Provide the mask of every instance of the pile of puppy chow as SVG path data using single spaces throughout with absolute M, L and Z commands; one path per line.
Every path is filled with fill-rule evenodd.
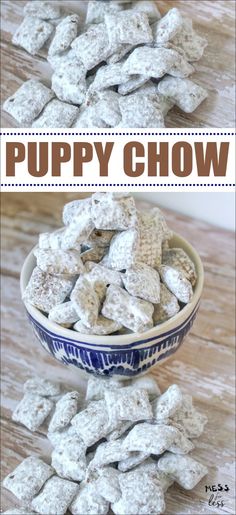
M 193 290 L 197 280 L 197 276 L 194 263 L 182 248 L 169 247 L 173 234 L 168 227 L 163 214 L 157 207 L 145 211 L 139 211 L 136 207 L 133 197 L 123 193 L 96 193 L 87 199 L 71 201 L 64 206 L 63 215 L 64 227 L 52 233 L 40 234 L 38 244 L 34 251 L 37 265 L 34 270 L 22 298 L 43 312 L 51 321 L 84 334 L 104 335 L 109 334 L 123 334 L 131 332 L 144 332 L 176 315 L 182 307 L 192 300 Z
M 207 96 L 206 90 L 188 78 L 195 72 L 193 64 L 202 57 L 207 41 L 196 33 L 190 19 L 183 17 L 178 8 L 172 8 L 162 17 L 154 1 L 140 0 L 126 4 L 112 1 L 108 2 L 88 1 L 85 24 L 78 14 L 62 12 L 58 2 L 32 0 L 25 5 L 24 10 L 25 18 L 13 37 L 13 43 L 35 56 L 45 45 L 48 53 L 47 58 L 53 71 L 50 89 L 37 80 L 28 80 L 5 102 L 3 107 L 21 126 L 37 128 L 53 127 L 98 128 L 114 127 L 119 128 L 164 128 L 164 119 L 170 109 L 176 105 L 187 114 L 193 112 Z
M 30 379 L 24 384 L 24 396 L 13 413 L 13 420 L 22 424 L 30 431 L 37 431 L 45 421 L 48 425 L 48 436 L 53 448 L 50 465 L 38 456 L 29 456 L 18 467 L 3 480 L 4 487 L 11 491 L 22 504 L 23 508 L 11 508 L 5 515 L 23 514 L 62 515 L 68 512 L 74 515 L 104 515 L 111 513 L 118 515 L 155 515 L 165 512 L 164 494 L 175 481 L 186 490 L 192 490 L 207 473 L 207 468 L 189 454 L 194 448 L 194 440 L 202 435 L 207 419 L 193 407 L 191 395 L 185 395 L 177 385 L 172 385 L 162 395 L 156 382 L 152 376 L 145 376 L 123 383 L 116 378 L 106 379 L 91 377 L 88 381 L 86 399 L 77 390 L 61 394 L 59 385 L 38 377 Z

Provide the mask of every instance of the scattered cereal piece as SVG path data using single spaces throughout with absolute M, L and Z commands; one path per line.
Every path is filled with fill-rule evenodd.
M 148 453 L 136 451 L 137 452 L 132 452 L 129 458 L 122 460 L 118 463 L 118 470 L 122 472 L 126 472 L 132 469 L 145 461 L 150 455 L 150 453 Z
M 93 472 L 92 477 L 95 476 L 96 478 L 96 487 L 97 491 L 101 494 L 103 498 L 109 502 L 116 502 L 120 499 L 121 495 L 121 491 L 119 483 L 119 471 L 112 467 L 106 466 L 108 467 L 103 467 Z
M 29 379 L 25 382 L 24 387 L 24 391 L 27 395 L 27 393 L 37 394 L 43 397 L 49 397 L 59 395 L 61 390 L 60 388 L 60 384 L 58 383 L 54 383 L 46 379 L 37 376 Z
M 125 450 L 123 446 L 123 441 L 121 439 L 102 443 L 97 447 L 94 458 L 89 464 L 88 471 L 92 471 L 113 463 L 123 460 L 127 459 L 130 455 L 129 451 Z M 102 401 L 97 401 L 100 402 Z
M 99 263 L 107 252 L 106 247 L 94 246 L 96 247 L 92 247 L 85 251 L 81 254 L 81 259 L 84 264 L 88 262 L 88 261 L 92 261 L 95 263 Z
M 161 18 L 161 15 L 159 11 L 155 2 L 148 0 L 136 0 L 136 1 L 132 3 L 132 9 L 138 12 L 144 12 L 148 17 L 151 23 Z
M 33 121 L 40 113 L 48 102 L 53 98 L 54 94 L 51 90 L 38 81 L 36 80 L 28 80 L 10 97 L 4 102 L 3 107 L 4 111 L 5 111 L 17 120 L 20 124 L 25 124 L 30 125 Z
M 116 13 L 122 9 L 122 7 L 118 4 L 112 1 L 100 2 L 90 0 L 88 3 L 87 11 L 86 16 L 86 24 L 96 24 L 104 21 L 105 14 L 110 13 Z
M 134 94 L 127 96 L 120 98 L 119 103 L 120 108 L 122 117 L 122 126 L 125 127 L 141 128 L 146 127 L 164 127 L 164 121 L 163 114 L 161 110 L 158 102 L 156 102 L 155 98 L 149 95 L 142 95 L 142 102 L 140 102 L 140 97 Z
M 94 224 L 92 220 L 90 211 L 87 210 L 83 213 L 83 217 L 81 214 L 74 217 L 70 224 L 66 228 L 64 233 L 63 242 L 63 249 L 69 249 L 73 248 L 77 245 L 80 244 L 89 237 L 94 228 Z
M 137 451 L 144 452 L 148 454 L 155 454 L 157 455 L 161 454 L 171 446 L 175 441 L 176 437 L 178 433 L 175 427 L 163 424 L 158 425 L 150 424 L 145 422 L 136 425 L 129 433 L 125 439 L 123 444 L 123 448 L 128 451 L 131 452 Z
M 102 315 L 113 320 L 134 331 L 135 332 L 143 332 L 149 329 L 153 326 L 153 322 L 152 317 L 154 308 L 153 308 L 152 304 L 146 301 L 130 296 L 126 291 L 115 285 L 110 285 L 107 290 L 106 298 L 102 308 Z
M 91 247 L 98 245 L 100 247 L 108 247 L 109 245 L 111 240 L 115 234 L 115 230 L 108 230 L 94 229 L 87 240 L 86 240 L 85 244 Z
M 34 16 L 34 17 L 46 20 L 56 19 L 60 17 L 60 7 L 54 3 L 47 1 L 33 0 L 35 1 L 29 1 L 24 7 L 24 14 L 27 15 Z
M 159 45 L 163 45 L 174 37 L 177 32 L 181 31 L 183 22 L 183 18 L 178 8 L 174 8 L 169 10 L 165 16 L 152 25 L 154 40 L 155 43 Z
M 47 59 L 50 64 L 50 65 L 55 72 L 58 73 L 62 70 L 64 73 L 66 69 L 68 72 L 72 66 L 75 70 L 76 69 L 81 66 L 82 62 L 76 54 L 76 52 L 72 49 L 70 49 L 60 54 L 50 55 L 48 53 Z
M 70 68 L 66 74 L 60 73 L 54 73 L 52 77 L 52 89 L 56 95 L 59 100 L 73 104 L 82 104 L 85 100 L 87 88 L 86 83 L 85 77 L 83 77 L 76 82 L 74 76 L 76 70 Z
M 180 307 L 176 298 L 166 287 L 165 285 L 161 283 L 160 286 L 160 302 L 154 306 L 154 311 L 153 315 L 154 325 L 156 325 L 165 321 L 174 316 L 179 312 L 180 308 Z
M 43 515 L 64 515 L 66 512 L 77 492 L 79 488 L 79 485 L 70 481 L 60 478 L 56 476 L 52 476 L 45 484 L 39 495 L 34 498 L 32 502 L 32 507 L 37 512 Z
M 148 81 L 150 77 L 148 77 L 145 75 L 132 75 L 127 81 L 120 84 L 118 88 L 118 93 L 122 95 L 126 95 L 136 90 L 142 86 Z
M 52 476 L 54 472 L 52 468 L 40 459 L 34 456 L 32 456 L 27 458 L 21 463 L 17 466 L 15 470 L 6 477 L 3 482 L 3 486 L 7 489 L 11 491 L 16 497 L 22 501 L 27 502 L 31 501 L 35 495 L 37 495 L 40 490 L 46 481 Z
M 106 408 L 106 404 L 104 400 L 100 400 L 98 401 L 94 401 L 89 403 L 86 409 L 80 412 L 73 418 L 71 422 L 77 433 L 83 440 L 88 447 L 92 445 L 108 434 L 112 429 L 109 424 L 108 418 L 108 414 Z
M 152 418 L 152 410 L 146 390 L 140 389 L 135 389 L 128 386 L 120 389 L 110 390 L 109 389 L 105 391 L 105 399 L 109 417 L 110 421 L 116 420 L 117 422 L 124 421 L 131 421 L 133 422 Z
M 165 509 L 164 494 L 160 483 L 158 479 L 144 471 L 136 470 L 120 475 L 119 480 L 122 493 L 121 499 L 116 503 L 112 503 L 112 509 L 115 515 L 126 514 L 134 515 L 139 514 L 147 514 L 154 515 L 164 513 Z
M 2 515 L 36 515 L 36 512 L 31 511 L 30 508 L 25 507 L 23 508 L 12 508 L 3 513 Z
M 107 515 L 109 508 L 109 503 L 102 497 L 100 492 L 98 492 L 95 484 L 83 481 L 79 486 L 79 490 L 77 495 L 73 501 L 70 507 L 70 512 L 74 515 Z
M 147 43 L 151 43 L 153 39 L 152 31 L 149 25 L 148 16 L 143 12 L 139 12 L 132 10 L 127 10 L 119 13 L 109 13 L 105 15 L 105 22 L 108 34 L 110 45 L 113 47 L 120 44 L 126 44 L 137 45 Z
M 86 447 L 82 439 L 77 435 L 73 435 L 65 437 L 55 448 L 52 453 L 52 466 L 60 477 L 74 481 L 81 481 L 85 479 L 87 465 L 86 456 Z
M 33 432 L 37 430 L 43 423 L 53 408 L 54 404 L 50 399 L 43 397 L 39 395 L 25 394 L 23 398 L 17 406 L 14 411 L 12 415 L 12 420 L 20 423 L 26 427 Z
M 164 251 L 162 257 L 162 263 L 177 269 L 185 275 L 187 279 L 191 282 L 192 286 L 196 285 L 197 276 L 195 266 L 190 258 L 183 249 L 179 248 L 171 248 Z
M 193 296 L 193 292 L 191 284 L 183 273 L 169 266 L 165 265 L 161 265 L 159 268 L 159 272 L 162 280 L 168 289 L 176 296 L 178 300 L 186 304 L 190 302 Z
M 104 398 L 104 395 L 107 390 L 111 391 L 122 387 L 122 382 L 119 380 L 115 378 L 105 378 L 101 377 L 91 376 L 88 380 L 87 386 L 86 397 L 86 401 L 96 400 L 100 400 Z
M 79 59 L 82 61 L 87 70 L 90 70 L 103 61 L 107 59 L 111 52 L 106 27 L 104 23 L 98 23 L 100 24 L 90 26 L 87 31 L 79 36 L 73 41 L 71 45 Z
M 151 400 L 162 394 L 157 383 L 155 379 L 150 375 L 145 375 L 140 377 L 134 378 L 131 381 L 131 383 L 130 388 L 134 388 L 143 389 L 148 393 L 150 401 Z
M 55 231 L 51 233 L 42 233 L 39 235 L 39 239 L 38 243 L 39 249 L 47 250 L 51 249 L 53 250 L 57 250 L 62 248 L 62 244 L 64 233 L 64 228 Z
M 71 127 L 79 112 L 79 110 L 76 106 L 65 103 L 55 99 L 50 102 L 47 105 L 44 109 L 41 115 L 33 122 L 32 127 L 37 128 L 51 127 L 56 128 L 60 128 Z
M 78 407 L 80 396 L 79 392 L 74 391 L 66 394 L 57 402 L 55 411 L 49 425 L 49 432 L 54 432 L 63 429 L 68 426 L 72 419 L 76 414 L 78 410 Z
M 160 300 L 160 280 L 158 272 L 144 263 L 134 265 L 126 270 L 125 274 L 122 275 L 122 279 L 125 287 L 128 293 L 136 297 L 139 297 L 152 303 L 157 304 Z
M 38 52 L 44 45 L 52 33 L 54 29 L 53 25 L 45 21 L 34 16 L 26 16 L 21 24 L 18 28 L 12 39 L 13 44 L 21 47 L 25 49 L 29 54 L 34 55 L 38 53 Z
M 166 452 L 164 456 L 159 459 L 158 464 L 158 468 L 169 475 L 179 484 L 186 490 L 190 490 L 194 488 L 202 478 L 206 475 L 208 471 L 206 467 L 199 462 L 188 456 L 181 456 Z
M 43 272 L 54 275 L 77 275 L 83 272 L 84 266 L 81 260 L 79 251 L 73 250 L 60 250 L 62 249 L 54 250 L 43 250 L 38 248 L 33 252 L 37 260 L 37 265 Z
M 71 299 L 73 303 L 75 309 L 84 325 L 90 327 L 96 324 L 98 316 L 99 310 L 99 298 L 93 288 L 91 284 L 87 279 L 82 276 L 80 276 L 76 283 L 74 288 L 71 294 Z
M 177 33 L 172 40 L 173 45 L 175 45 L 178 50 L 183 50 L 185 57 L 188 61 L 196 61 L 200 60 L 208 43 L 206 39 L 202 37 L 193 29 L 192 25 L 192 21 L 188 19 L 183 19 L 183 22 L 182 26 L 181 31 L 177 32 Z
M 67 426 L 65 429 L 53 432 L 48 432 L 47 435 L 48 440 L 49 440 L 53 447 L 57 447 L 67 441 L 69 436 L 77 436 L 77 434 L 73 426 L 69 425 L 71 426 Z
M 177 106 L 185 112 L 190 113 L 194 111 L 207 97 L 207 93 L 205 89 L 198 85 L 188 79 L 184 79 L 172 77 L 167 76 L 159 82 L 158 87 L 158 91 L 162 94 L 167 96 L 174 100 Z
M 178 58 L 178 53 L 173 51 L 173 50 L 162 47 L 155 48 L 151 47 L 140 46 L 135 49 L 130 55 L 125 62 L 123 66 L 123 71 L 131 75 L 136 74 L 140 75 L 141 74 L 158 79 L 164 76 L 169 70 L 172 67 L 176 64 L 176 58 Z
M 23 294 L 23 300 L 33 305 L 44 312 L 48 313 L 56 305 L 62 303 L 65 299 L 69 295 L 72 288 L 73 284 L 72 280 L 67 278 L 55 276 L 50 275 L 40 270 L 37 266 L 33 271 L 29 282 Z
M 80 218 L 78 217 L 82 215 L 85 213 L 86 215 L 90 213 L 91 207 L 91 198 L 86 198 L 84 199 L 74 200 L 70 202 L 65 204 L 63 210 L 63 214 L 62 216 L 64 225 L 68 226 L 73 221 Z
M 165 421 L 165 420 L 174 415 L 177 410 L 182 406 L 183 398 L 182 392 L 178 386 L 174 384 L 167 389 L 163 394 L 157 397 L 157 399 L 152 402 L 153 411 L 154 419 L 159 422 Z
M 167 450 L 175 454 L 181 454 L 179 455 L 187 454 L 193 450 L 195 446 L 194 445 L 187 437 L 183 431 L 180 431 L 176 424 L 174 427 L 176 428 L 178 432 L 175 440 Z
M 178 428 L 178 423 L 182 427 L 186 435 L 190 438 L 196 438 L 200 437 L 203 432 L 205 426 L 207 422 L 207 417 L 199 412 L 194 408 L 192 404 L 192 400 L 191 396 L 187 395 L 183 395 L 183 401 L 182 405 L 175 413 L 173 417 L 173 422 Z
M 115 429 L 110 433 L 106 437 L 108 441 L 115 440 L 119 439 L 125 433 L 135 424 L 131 421 L 123 421 L 118 424 L 117 424 Z
M 55 35 L 49 48 L 49 54 L 54 55 L 62 52 L 67 50 L 70 46 L 72 42 L 77 36 L 78 30 L 78 26 L 80 18 L 77 14 L 73 14 L 62 19 L 62 21 L 57 25 Z
M 114 64 L 108 64 L 103 66 L 98 70 L 94 79 L 89 89 L 88 98 L 92 95 L 94 91 L 97 91 L 108 88 L 112 86 L 121 84 L 121 83 L 125 82 L 130 78 L 127 74 L 123 72 L 123 63 L 118 62 Z

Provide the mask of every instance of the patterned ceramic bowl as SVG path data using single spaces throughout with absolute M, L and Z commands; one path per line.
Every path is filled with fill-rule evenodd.
M 162 363 L 178 350 L 191 327 L 196 316 L 202 291 L 204 275 L 201 260 L 195 249 L 183 238 L 176 234 L 171 241 L 171 247 L 181 247 L 186 251 L 195 264 L 198 278 L 194 291 L 192 302 L 187 305 L 174 317 L 144 333 L 134 333 L 122 335 L 101 336 L 80 334 L 70 329 L 66 329 L 52 322 L 36 308 L 26 302 L 25 305 L 28 317 L 36 336 L 44 348 L 58 360 L 67 365 L 73 365 L 86 372 L 104 376 L 120 376 L 127 378 L 145 373 L 157 365 Z M 24 291 L 36 262 L 32 250 L 24 262 L 21 274 L 21 293 Z

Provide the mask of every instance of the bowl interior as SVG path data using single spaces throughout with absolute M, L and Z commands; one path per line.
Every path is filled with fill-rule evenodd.
M 109 340 L 109 344 L 122 345 L 140 338 L 142 335 L 146 339 L 155 335 L 161 334 L 180 324 L 185 319 L 189 316 L 199 301 L 203 286 L 204 274 L 202 262 L 196 250 L 182 237 L 175 233 L 170 242 L 170 247 L 180 247 L 187 253 L 195 265 L 197 274 L 197 282 L 194 288 L 194 294 L 191 302 L 183 307 L 174 317 L 162 323 L 143 333 L 133 333 L 122 335 L 99 336 L 95 335 L 82 335 L 74 331 L 62 327 L 52 322 L 42 313 L 36 308 L 28 303 L 24 303 L 30 315 L 42 325 L 52 332 L 79 342 L 82 337 L 84 342 L 93 342 L 99 344 Z M 31 276 L 33 269 L 36 265 L 36 260 L 32 249 L 25 261 L 22 268 L 20 281 L 21 293 L 23 294 Z

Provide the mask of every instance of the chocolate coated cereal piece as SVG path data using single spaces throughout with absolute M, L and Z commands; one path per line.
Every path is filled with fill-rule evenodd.
M 183 273 L 169 266 L 165 265 L 161 265 L 159 268 L 159 272 L 162 280 L 167 288 L 175 295 L 180 302 L 187 303 L 191 302 L 193 294 L 192 286 L 190 282 Z
M 103 247 L 108 247 L 110 243 L 111 240 L 115 234 L 115 231 L 109 230 L 94 229 L 87 240 L 84 243 L 90 247 L 96 246 Z
M 73 125 L 74 128 L 103 128 L 108 127 L 97 112 L 97 107 L 96 105 L 92 105 L 87 107 L 86 104 L 84 104 L 80 106 L 80 108 L 79 115 L 75 121 Z
M 47 1 L 36 0 L 28 2 L 27 3 L 24 7 L 24 14 L 27 15 L 46 20 L 56 19 L 60 17 L 60 7 L 54 3 Z
M 153 460 L 149 458 L 135 468 L 136 471 L 141 471 L 146 472 L 151 475 L 150 476 L 154 477 L 159 480 L 160 483 L 164 493 L 165 493 L 174 482 L 174 480 L 169 476 L 163 472 L 159 470 L 158 469 L 158 462 Z
M 70 512 L 74 515 L 107 515 L 109 508 L 109 503 L 101 496 L 100 492 L 97 491 L 96 484 L 90 483 L 84 481 L 79 485 L 79 490 L 77 495 L 73 501 L 70 507 Z
M 122 118 L 122 123 L 121 121 L 123 127 L 141 128 L 145 128 L 154 127 L 152 128 L 164 127 L 164 118 L 158 102 L 156 102 L 155 98 L 149 95 L 142 95 L 142 102 L 140 102 L 140 97 L 134 94 L 127 96 L 119 98 L 119 104 L 121 112 Z
M 57 447 L 63 445 L 63 442 L 65 442 L 69 439 L 67 438 L 72 436 L 76 437 L 78 435 L 77 434 L 73 426 L 69 425 L 71 426 L 66 427 L 65 429 L 53 432 L 48 432 L 47 437 L 53 447 Z
M 91 85 L 88 92 L 88 99 L 91 95 L 94 91 L 97 91 L 121 84 L 129 80 L 129 75 L 123 71 L 123 63 L 119 62 L 118 63 L 105 65 L 100 68 L 99 69 L 96 74 L 94 80 Z
M 133 427 L 124 441 L 123 446 L 124 449 L 130 452 L 138 451 L 157 455 L 161 454 L 171 446 L 175 441 L 176 437 L 178 433 L 176 428 L 163 424 L 158 425 L 150 424 L 144 422 L 137 425 Z
M 73 40 L 77 37 L 78 29 L 80 18 L 77 14 L 73 14 L 62 19 L 62 21 L 57 25 L 55 35 L 49 48 L 49 54 L 54 55 L 62 52 L 67 50 L 70 46 Z
M 154 308 L 153 308 L 152 304 L 146 301 L 130 296 L 126 291 L 115 285 L 110 285 L 107 290 L 106 298 L 102 308 L 102 315 L 113 320 L 134 331 L 135 332 L 143 332 L 153 327 L 153 322 L 152 317 Z
M 85 479 L 87 465 L 86 456 L 86 447 L 82 439 L 77 435 L 72 435 L 64 438 L 55 448 L 52 453 L 51 460 L 52 458 L 52 465 L 55 470 L 60 477 L 71 480 L 76 481 L 81 481 Z
M 91 376 L 88 380 L 87 386 L 86 397 L 86 401 L 96 400 L 100 400 L 104 398 L 104 395 L 107 389 L 111 391 L 112 390 L 118 389 L 122 387 L 122 382 L 114 377 L 115 378 L 105 378 L 101 377 Z
M 95 483 L 97 491 L 101 494 L 103 498 L 109 502 L 116 502 L 120 499 L 121 495 L 121 491 L 119 483 L 119 475 L 120 475 L 119 471 L 112 467 L 106 466 L 108 467 L 103 467 L 93 472 L 92 477 L 96 476 L 95 477 L 96 479 Z
M 194 445 L 186 436 L 184 431 L 182 431 L 175 425 L 174 427 L 176 428 L 178 432 L 175 440 L 168 449 L 168 451 L 173 452 L 171 453 L 183 455 L 187 454 L 193 450 L 195 446 Z
M 40 116 L 36 119 L 32 125 L 32 127 L 37 128 L 45 128 L 49 127 L 56 128 L 61 128 L 71 127 L 79 112 L 78 107 L 60 101 L 55 99 L 50 102 L 46 106 Z
M 157 383 L 155 379 L 150 375 L 140 376 L 142 377 L 133 378 L 131 381 L 130 388 L 134 388 L 143 389 L 148 393 L 150 401 L 151 399 L 152 401 L 154 397 L 155 398 L 159 395 L 161 395 L 161 392 Z
M 177 32 L 181 31 L 183 22 L 183 18 L 178 8 L 173 8 L 168 11 L 166 15 L 159 20 L 154 24 L 152 25 L 154 40 L 155 43 L 159 45 L 163 45 L 174 37 Z
M 144 471 L 136 470 L 118 476 L 122 493 L 121 499 L 116 503 L 112 503 L 112 509 L 115 515 L 127 514 L 132 515 L 142 514 L 145 515 L 155 515 L 164 513 L 165 509 L 164 494 L 160 483 L 158 479 Z
M 64 225 L 68 225 L 76 218 L 77 218 L 82 215 L 90 213 L 91 205 L 91 198 L 86 198 L 84 199 L 74 200 L 65 204 L 63 210 L 63 214 L 62 216 Z
M 122 10 L 122 6 L 117 3 L 111 1 L 101 2 L 90 0 L 88 3 L 87 11 L 86 16 L 86 24 L 96 24 L 104 21 L 105 14 L 110 13 L 115 13 L 121 10 Z
M 194 459 L 187 456 L 180 456 L 167 452 L 158 460 L 158 468 L 169 475 L 181 486 L 185 489 L 190 490 L 194 488 L 198 483 L 208 472 L 207 468 L 199 462 Z
M 45 398 L 39 395 L 25 394 L 23 398 L 20 402 L 16 407 L 12 415 L 12 420 L 20 423 L 26 427 L 33 432 L 37 430 L 43 423 L 53 408 L 54 404 L 51 399 Z
M 53 25 L 45 21 L 34 16 L 26 16 L 21 24 L 13 36 L 12 41 L 14 45 L 24 48 L 29 54 L 34 55 L 42 48 L 52 33 L 54 29 Z
M 58 275 L 77 275 L 83 272 L 84 266 L 81 260 L 79 251 L 73 250 L 60 250 L 62 249 L 54 250 L 45 250 L 37 248 L 34 252 L 34 254 L 37 260 L 37 266 L 44 272 L 49 274 Z
M 68 426 L 72 419 L 76 414 L 78 410 L 79 404 L 80 395 L 78 392 L 74 391 L 66 394 L 57 402 L 56 407 L 48 428 L 49 432 L 54 432 L 63 429 Z
M 122 460 L 118 463 L 118 470 L 121 472 L 126 472 L 134 468 L 145 461 L 150 455 L 150 453 L 141 452 L 137 451 L 138 452 L 132 452 L 129 458 Z M 112 501 L 110 502 L 114 502 L 116 501 Z
M 192 25 L 192 21 L 188 19 L 183 19 L 183 22 L 182 26 L 181 31 L 177 32 L 177 33 L 172 40 L 172 42 L 179 51 L 183 51 L 185 58 L 189 61 L 196 61 L 200 60 L 203 55 L 204 50 L 208 44 L 206 39 L 202 37 L 193 29 Z
M 107 465 L 127 459 L 130 455 L 129 451 L 125 450 L 123 446 L 123 440 L 120 439 L 118 440 L 102 443 L 97 447 L 94 458 L 90 463 L 88 468 L 88 472 L 98 469 Z M 100 402 L 102 401 L 97 401 Z
M 62 243 L 64 232 L 64 228 L 63 228 L 50 233 L 40 233 L 38 243 L 39 249 L 47 250 L 51 249 L 54 250 L 61 249 L 62 247 Z
M 136 74 L 140 75 L 141 74 L 158 79 L 164 76 L 168 72 L 170 68 L 174 66 L 178 57 L 179 59 L 178 53 L 170 49 L 164 48 L 156 48 L 145 46 L 140 46 L 135 49 L 130 55 L 125 62 L 123 66 L 123 72 L 132 75 Z
M 71 78 L 68 73 L 66 74 L 60 73 L 54 73 L 52 77 L 52 89 L 60 100 L 66 102 L 73 104 L 82 104 L 85 100 L 87 88 L 86 83 L 85 77 L 83 77 L 77 82 L 75 82 L 74 77 L 75 70 L 70 68 Z
M 136 208 L 134 200 L 130 195 L 119 193 L 121 194 L 107 193 L 97 193 L 92 196 L 92 218 L 96 229 L 113 230 L 122 231 L 135 226 L 137 219 Z
M 119 45 L 117 50 L 113 53 L 106 59 L 108 65 L 109 64 L 114 64 L 122 60 L 123 57 L 134 48 L 135 45 L 125 44 L 121 44 L 123 45 Z
M 73 303 L 74 307 L 77 312 L 79 317 L 84 324 L 89 327 L 93 326 L 97 322 L 98 314 L 100 306 L 99 298 L 92 286 L 90 282 L 84 277 L 80 276 L 76 283 L 74 288 L 71 294 L 71 299 Z
M 96 322 L 93 326 L 89 327 L 84 324 L 81 320 L 75 323 L 74 328 L 74 329 L 80 333 L 84 334 L 105 335 L 111 334 L 115 332 L 120 330 L 122 328 L 122 324 L 119 323 L 108 319 L 102 316 L 99 316 Z
M 118 93 L 122 95 L 126 95 L 136 90 L 145 84 L 150 78 L 149 76 L 143 75 L 132 75 L 127 81 L 120 84 L 118 88 Z
M 111 53 L 106 27 L 104 23 L 99 23 L 99 24 L 90 26 L 87 31 L 79 36 L 73 41 L 71 45 L 79 59 L 82 61 L 86 69 L 89 70 L 93 68 L 103 61 L 105 61 Z
M 60 384 L 58 383 L 54 383 L 46 379 L 37 376 L 29 379 L 24 383 L 24 392 L 27 393 L 37 394 L 43 397 L 49 397 L 59 395 L 61 390 L 60 388 Z
M 154 401 L 152 403 L 154 419 L 159 422 L 165 421 L 168 418 L 174 415 L 177 409 L 181 408 L 183 400 L 183 396 L 181 390 L 176 384 L 170 386 L 167 390 Z
M 111 284 L 116 284 L 119 286 L 123 286 L 122 279 L 122 275 L 119 271 L 112 270 L 102 265 L 93 263 L 93 266 L 84 276 L 92 285 L 100 300 L 103 301 L 105 297 L 106 293 L 106 287 Z M 87 266 L 89 262 L 88 261 Z
M 136 0 L 136 1 L 132 3 L 132 7 L 131 8 L 137 12 L 144 12 L 152 23 L 161 18 L 161 15 L 159 11 L 155 2 L 148 0 Z
M 128 10 L 118 13 L 111 13 L 105 15 L 105 22 L 108 33 L 109 40 L 111 45 L 113 46 L 121 44 L 126 44 L 136 45 L 144 43 L 151 43 L 153 39 L 152 31 L 149 25 L 148 16 L 143 12 L 137 12 L 133 10 Z
M 94 224 L 91 217 L 91 213 L 88 211 L 84 211 L 83 216 L 79 215 L 75 216 L 71 222 L 66 228 L 64 233 L 63 242 L 63 249 L 69 249 L 73 248 L 79 244 L 83 243 L 83 241 L 89 237 L 94 228 Z
M 39 309 L 47 313 L 56 305 L 62 303 L 68 295 L 69 295 L 73 285 L 73 280 L 66 278 L 57 276 L 53 276 L 44 272 L 40 270 L 37 266 L 33 271 L 29 282 L 23 294 L 23 300 L 33 305 Z
M 52 476 L 54 472 L 52 468 L 40 459 L 34 456 L 30 456 L 17 466 L 15 470 L 12 472 L 4 479 L 3 484 L 4 487 L 12 492 L 16 497 L 22 501 L 27 502 L 31 501 L 33 498 L 40 490 L 46 481 Z
M 36 80 L 29 80 L 24 82 L 20 88 L 10 97 L 4 102 L 3 106 L 3 110 L 15 118 L 18 123 L 30 125 L 33 121 L 40 113 L 48 102 L 54 97 L 54 93 L 48 88 L 38 81 Z
M 36 515 L 36 512 L 31 511 L 30 508 L 23 507 L 25 508 L 12 508 L 3 513 L 2 515 Z
M 156 304 L 160 301 L 160 280 L 158 272 L 149 266 L 143 263 L 138 263 L 130 267 L 126 271 L 122 276 L 123 283 L 126 289 L 131 295 L 135 296 Z
M 73 418 L 71 422 L 77 433 L 83 440 L 85 442 L 86 446 L 90 446 L 94 444 L 109 433 L 113 428 L 109 426 L 108 415 L 106 408 L 106 404 L 104 400 L 100 400 L 98 401 L 94 401 L 89 403 L 86 409 L 80 412 Z
M 203 432 L 205 426 L 207 422 L 207 417 L 196 410 L 192 404 L 192 400 L 191 396 L 187 395 L 183 395 L 183 401 L 182 405 L 175 413 L 172 419 L 172 423 L 177 427 L 181 426 L 185 434 L 190 438 L 195 438 L 200 437 Z
M 162 257 L 162 264 L 170 266 L 182 272 L 191 283 L 193 287 L 196 283 L 197 277 L 195 266 L 193 262 L 190 258 L 182 248 L 171 248 L 164 251 Z
M 152 418 L 152 409 L 149 400 L 148 395 L 146 391 L 141 389 L 133 389 L 128 386 L 120 389 L 112 390 L 107 390 L 105 393 L 105 399 L 109 416 L 110 421 L 116 420 L 118 422 L 123 421 L 131 421 L 133 422 Z
M 154 305 L 154 311 L 153 315 L 154 325 L 156 325 L 165 321 L 174 316 L 179 312 L 180 308 L 180 307 L 176 298 L 166 287 L 162 282 L 160 285 L 160 301 L 158 304 Z
M 100 119 L 104 121 L 104 124 L 113 127 L 120 123 L 121 119 L 121 115 L 119 105 L 119 95 L 115 91 L 105 90 L 97 92 L 99 99 L 94 107 L 95 111 Z
M 47 59 L 50 64 L 50 65 L 54 71 L 58 73 L 62 70 L 65 71 L 65 69 L 68 70 L 72 67 L 76 69 L 79 65 L 81 68 L 81 61 L 74 50 L 70 49 L 60 54 L 50 55 L 48 53 Z
M 76 311 L 72 302 L 73 301 L 69 301 L 55 306 L 50 310 L 48 318 L 53 322 L 54 322 L 60 325 L 65 324 L 73 324 L 78 321 L 78 315 Z
M 139 235 L 138 246 L 136 253 L 135 262 L 142 262 L 146 264 L 151 267 L 158 267 L 161 263 L 162 248 L 163 232 L 162 226 L 153 214 L 154 213 L 142 212 L 138 215 L 139 222 L 138 225 L 138 231 Z
M 99 263 L 105 255 L 107 251 L 106 247 L 94 246 L 96 247 L 92 247 L 82 253 L 81 254 L 81 259 L 83 263 L 87 263 L 88 261 L 92 261 L 96 263 Z
M 185 112 L 190 113 L 194 111 L 208 96 L 206 90 L 200 86 L 188 79 L 184 79 L 167 76 L 159 82 L 158 87 L 158 91 L 162 94 L 167 96 L 174 100 L 177 106 Z
M 32 508 L 43 515 L 64 515 L 66 512 L 77 492 L 79 488 L 79 485 L 70 481 L 60 478 L 56 476 L 52 476 L 45 484 L 39 495 L 34 498 L 32 502 Z
M 123 270 L 128 268 L 132 266 L 136 261 L 136 256 L 139 244 L 139 235 L 137 229 L 133 228 L 122 232 L 119 234 L 115 235 L 111 241 L 108 257 L 108 264 L 107 266 L 116 270 Z
M 119 439 L 122 435 L 124 435 L 131 426 L 133 426 L 134 423 L 131 421 L 125 422 L 127 421 L 121 421 L 112 432 L 108 434 L 106 438 L 107 438 L 108 441 L 115 440 Z

